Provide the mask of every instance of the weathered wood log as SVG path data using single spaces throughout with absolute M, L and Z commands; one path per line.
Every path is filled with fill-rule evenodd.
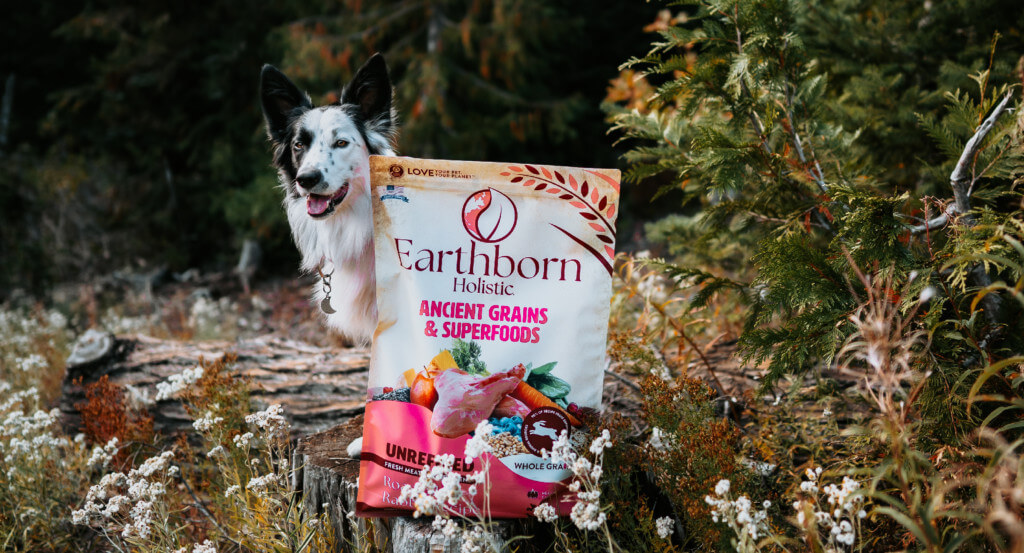
M 273 335 L 263 336 L 234 342 L 165 340 L 139 335 L 108 337 L 94 334 L 89 336 L 89 347 L 76 348 L 69 361 L 59 405 L 66 429 L 73 433 L 82 428 L 78 405 L 85 401 L 84 387 L 106 375 L 110 381 L 125 388 L 129 400 L 145 407 L 153 417 L 155 430 L 166 433 L 191 431 L 191 420 L 177 399 L 156 401 L 156 384 L 197 365 L 200 358 L 215 359 L 230 351 L 238 356 L 232 369 L 253 382 L 252 397 L 259 409 L 276 402 L 282 404 L 295 433 L 305 434 L 333 426 L 363 412 L 369 357 L 367 349 L 348 348 L 344 349 L 323 348 Z
M 462 540 L 460 532 L 448 538 L 432 527 L 432 517 L 415 518 L 405 517 L 365 519 L 354 516 L 360 462 L 347 456 L 346 445 L 361 435 L 363 419 L 361 415 L 336 427 L 301 439 L 297 450 L 302 474 L 301 481 L 304 512 L 319 516 L 326 511 L 339 544 L 351 544 L 355 551 L 371 550 L 371 544 L 384 553 L 454 553 L 461 550 Z M 515 533 L 522 534 L 523 522 L 503 520 L 495 522 L 494 535 L 502 544 Z

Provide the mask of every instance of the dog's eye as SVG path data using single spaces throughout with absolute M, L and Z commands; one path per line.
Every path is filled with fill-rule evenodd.
M 334 144 L 335 147 L 339 148 L 343 148 L 350 144 L 347 140 L 339 139 Z
M 298 141 L 296 141 L 293 145 L 293 149 L 297 151 L 302 150 L 305 146 L 302 142 Z

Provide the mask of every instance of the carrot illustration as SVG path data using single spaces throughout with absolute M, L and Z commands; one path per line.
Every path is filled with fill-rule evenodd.
M 541 407 L 550 407 L 558 410 L 567 416 L 570 422 L 574 426 L 580 426 L 582 422 L 536 389 L 528 384 L 524 381 L 520 381 L 515 389 L 509 395 L 519 400 L 532 410 Z

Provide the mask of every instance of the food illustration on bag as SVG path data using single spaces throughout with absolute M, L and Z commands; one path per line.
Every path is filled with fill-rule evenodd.
M 381 393 L 371 396 L 370 401 L 392 400 L 412 403 L 431 410 L 430 428 L 439 437 L 456 438 L 472 432 L 482 420 L 488 420 L 496 428 L 506 428 L 510 421 L 515 421 L 515 430 L 503 441 L 508 446 L 510 437 L 522 443 L 519 427 L 529 415 L 539 409 L 553 410 L 561 413 L 564 419 L 574 426 L 581 425 L 579 420 L 529 383 L 529 377 L 541 380 L 564 396 L 571 388 L 566 382 L 550 374 L 556 363 L 548 363 L 536 371 L 520 363 L 506 371 L 488 375 L 470 374 L 458 366 L 449 350 L 443 350 L 420 371 L 408 370 L 402 374 L 403 383 L 412 380 L 411 386 L 403 388 L 385 388 Z M 559 437 L 554 430 L 543 427 L 544 422 L 540 420 L 537 433 L 550 436 L 551 443 Z M 480 347 L 471 342 L 469 346 L 478 351 Z M 467 359 L 467 364 L 472 363 L 473 359 Z
M 551 504 L 559 514 L 568 514 L 576 500 L 567 486 L 570 470 L 544 456 L 561 436 L 581 438 L 586 431 L 584 412 L 600 408 L 614 251 L 615 221 L 618 205 L 618 171 L 493 163 L 444 161 L 372 156 L 371 181 L 374 192 L 374 240 L 379 321 L 372 348 L 357 505 L 358 516 L 408 515 L 415 506 L 399 492 L 417 481 L 420 472 L 444 459 L 467 487 L 470 479 L 486 474 L 485 492 L 476 497 L 491 517 L 526 517 L 541 503 Z M 466 445 L 472 439 L 487 444 L 487 451 L 469 454 Z M 404 192 L 400 200 L 387 191 L 399 188 Z

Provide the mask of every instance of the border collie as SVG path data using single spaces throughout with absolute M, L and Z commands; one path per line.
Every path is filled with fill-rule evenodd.
M 263 67 L 260 80 L 260 96 L 269 139 L 273 147 L 273 159 L 284 194 L 283 204 L 296 244 L 302 255 L 301 269 L 320 273 L 321 280 L 313 289 L 313 299 L 325 314 L 328 325 L 354 340 L 365 343 L 372 337 L 377 321 L 368 155 L 394 155 L 396 116 L 392 106 L 392 88 L 384 58 L 376 53 L 356 73 L 336 104 L 314 107 L 309 97 L 281 72 L 268 64 Z

